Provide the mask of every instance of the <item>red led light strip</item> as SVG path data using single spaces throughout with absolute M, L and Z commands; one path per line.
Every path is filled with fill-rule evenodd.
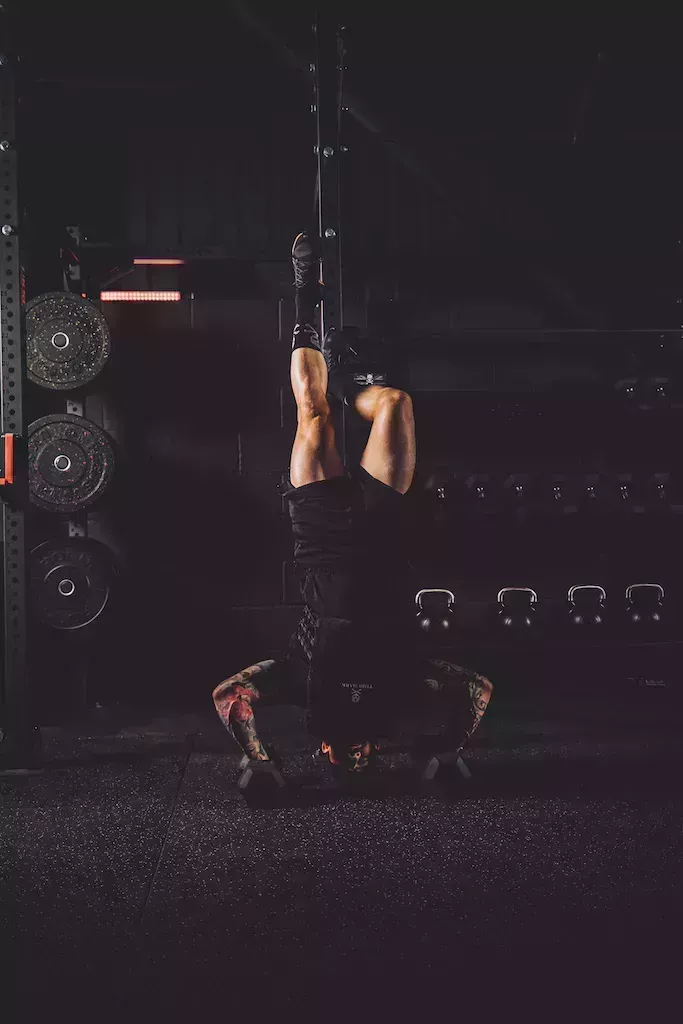
M 131 291 L 104 291 L 100 293 L 100 300 L 111 302 L 173 302 L 182 300 L 180 291 Z
M 135 258 L 132 263 L 137 266 L 179 266 L 187 264 L 184 259 L 166 258 Z

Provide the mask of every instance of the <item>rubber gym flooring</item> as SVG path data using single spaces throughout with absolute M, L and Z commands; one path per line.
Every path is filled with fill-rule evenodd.
M 497 694 L 467 759 L 472 779 L 448 772 L 425 793 L 411 788 L 413 775 L 399 736 L 370 792 L 340 793 L 327 767 L 315 763 L 299 709 L 259 709 L 260 730 L 281 748 L 290 785 L 283 807 L 250 809 L 236 789 L 239 755 L 209 707 L 194 711 L 109 709 L 43 729 L 45 768 L 40 774 L 0 779 L 0 861 L 3 879 L 3 1003 L 10 1021 L 57 1019 L 183 1020 L 217 1014 L 277 1015 L 281 1019 L 411 1019 L 476 1012 L 485 1021 L 503 1012 L 535 1019 L 642 1017 L 668 1001 L 679 970 L 682 893 L 681 700 L 667 691 L 642 689 L 625 697 L 606 686 L 602 692 Z

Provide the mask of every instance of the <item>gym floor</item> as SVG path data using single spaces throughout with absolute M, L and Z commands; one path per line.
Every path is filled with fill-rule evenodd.
M 386 756 L 374 791 L 347 796 L 336 789 L 328 766 L 316 763 L 301 711 L 293 708 L 260 709 L 259 729 L 281 749 L 291 786 L 283 808 L 250 809 L 236 789 L 239 754 L 211 710 L 103 711 L 43 730 L 46 767 L 39 774 L 0 778 L 0 862 L 3 871 L 5 995 L 16 988 L 18 1022 L 38 1020 L 61 1004 L 70 1018 L 185 1020 L 200 1013 L 294 1013 L 333 1019 L 381 1012 L 398 1020 L 476 1010 L 485 1019 L 499 1008 L 531 1018 L 562 1019 L 571 1006 L 589 1021 L 614 1010 L 652 1013 L 675 981 L 682 905 L 681 725 L 683 710 L 679 696 L 657 689 L 617 695 L 606 684 L 602 692 L 498 693 L 467 757 L 472 779 L 446 774 L 426 794 L 411 789 L 409 758 L 399 739 Z

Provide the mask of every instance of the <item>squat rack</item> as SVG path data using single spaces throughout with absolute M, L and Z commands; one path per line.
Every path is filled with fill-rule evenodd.
M 4 464 L 0 481 L 0 497 L 2 505 L 3 613 L 3 645 L 0 684 L 0 769 L 28 769 L 40 760 L 40 735 L 32 720 L 27 664 L 28 642 L 28 572 L 26 518 L 28 507 L 28 476 L 25 399 L 26 363 L 22 309 L 24 299 L 21 242 L 21 210 L 19 198 L 16 138 L 16 98 L 17 58 L 4 51 L 0 56 L 0 175 L 3 185 L 3 201 L 0 233 L 3 259 L 0 277 L 0 412 L 3 441 Z

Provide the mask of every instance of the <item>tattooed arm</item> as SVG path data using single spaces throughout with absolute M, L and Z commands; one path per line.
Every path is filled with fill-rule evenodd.
M 470 719 L 461 744 L 461 748 L 467 745 L 480 724 L 489 704 L 493 689 L 491 682 L 486 678 L 474 673 L 474 678 L 470 679 L 468 685 L 470 696 Z
M 213 691 L 214 706 L 223 724 L 242 750 L 252 760 L 271 760 L 268 752 L 256 731 L 252 703 L 261 699 L 262 694 L 253 681 L 261 676 L 264 681 L 276 671 L 277 663 L 271 660 L 258 663 L 249 667 L 220 683 Z
M 462 750 L 469 742 L 479 726 L 488 706 L 493 690 L 493 686 L 489 679 L 473 671 L 440 659 L 429 659 L 429 664 L 436 678 L 429 678 L 425 680 L 428 690 L 438 695 L 447 719 L 447 723 L 443 733 L 453 745 L 453 749 Z

